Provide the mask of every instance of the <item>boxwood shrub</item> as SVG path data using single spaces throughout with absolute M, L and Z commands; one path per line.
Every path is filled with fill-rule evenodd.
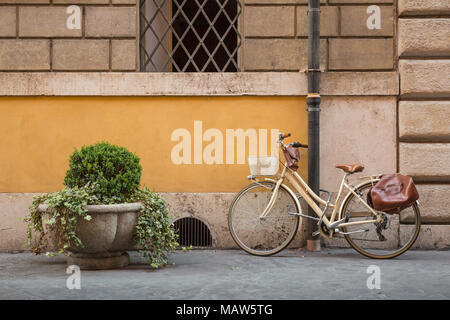
M 70 188 L 77 187 L 83 187 L 87 185 L 92 185 L 94 193 L 102 203 L 117 203 L 126 202 L 135 191 L 139 188 L 142 171 L 139 157 L 122 147 L 105 142 L 101 142 L 94 145 L 84 146 L 78 151 L 76 148 L 69 160 L 69 169 L 66 174 L 64 181 L 65 185 Z

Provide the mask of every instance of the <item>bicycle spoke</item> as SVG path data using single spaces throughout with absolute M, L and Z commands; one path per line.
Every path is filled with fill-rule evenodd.
M 256 213 L 258 212 L 252 211 L 254 212 L 249 211 L 245 211 L 241 209 L 241 210 L 238 211 L 249 214 L 253 214 L 258 215 L 258 217 L 260 216 Z
M 293 207 L 297 209 L 295 201 L 285 190 L 280 188 L 279 193 L 272 208 L 264 218 L 259 217 L 268 205 L 272 196 L 273 182 L 265 182 L 252 185 L 239 194 L 233 203 L 229 215 L 229 222 L 230 228 L 233 238 L 240 247 L 250 253 L 260 255 L 268 255 L 278 252 L 288 245 L 295 235 L 298 226 L 299 218 L 288 214 L 288 208 Z
M 374 258 L 390 258 L 398 255 L 406 251 L 414 242 L 417 236 L 420 225 L 420 214 L 418 207 L 415 205 L 406 209 L 399 214 L 387 214 L 380 212 L 382 219 L 381 223 L 374 220 L 374 222 L 360 225 L 355 225 L 342 227 L 342 232 L 351 232 L 344 236 L 350 245 L 356 250 L 362 254 Z M 369 212 L 363 203 L 354 196 L 350 196 L 348 200 L 343 206 L 344 210 L 343 215 L 349 214 L 349 222 L 364 221 L 370 216 L 374 217 L 373 213 Z M 367 199 L 367 194 L 373 184 L 369 183 L 360 187 L 359 191 L 362 199 Z M 401 215 L 408 217 L 412 227 L 402 227 L 402 232 L 400 232 L 401 219 Z M 357 230 L 367 230 L 364 232 L 356 232 L 352 234 L 350 233 Z

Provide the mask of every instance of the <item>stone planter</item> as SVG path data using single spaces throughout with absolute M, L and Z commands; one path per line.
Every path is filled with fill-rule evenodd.
M 93 218 L 89 221 L 80 219 L 77 223 L 76 232 L 78 236 L 84 245 L 84 248 L 70 248 L 70 253 L 67 260 L 68 265 L 77 265 L 82 269 L 108 269 L 124 267 L 129 264 L 129 256 L 125 251 L 137 246 L 133 238 L 137 221 L 138 214 L 142 207 L 141 203 L 123 203 L 125 204 L 101 205 L 87 205 L 88 213 Z M 47 206 L 41 204 L 38 211 L 47 212 Z M 42 219 L 46 219 L 45 214 Z

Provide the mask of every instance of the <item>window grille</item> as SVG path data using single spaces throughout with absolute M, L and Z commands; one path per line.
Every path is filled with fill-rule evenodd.
M 239 0 L 140 0 L 140 70 L 150 72 L 238 72 L 239 68 L 237 59 L 242 40 L 238 30 L 238 20 L 242 12 L 242 6 Z

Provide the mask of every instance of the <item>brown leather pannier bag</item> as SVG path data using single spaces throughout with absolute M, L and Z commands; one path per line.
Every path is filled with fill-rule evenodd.
M 416 189 L 412 178 L 410 177 L 395 173 L 396 174 L 390 174 L 382 175 L 380 181 L 373 187 L 371 189 L 368 194 L 368 203 L 376 210 L 391 214 L 398 213 L 404 209 L 411 206 L 420 197 Z
M 300 156 L 299 153 L 298 148 L 296 148 L 292 146 L 288 146 L 283 151 L 286 161 L 286 165 L 291 169 L 295 171 L 298 169 L 298 161 Z

